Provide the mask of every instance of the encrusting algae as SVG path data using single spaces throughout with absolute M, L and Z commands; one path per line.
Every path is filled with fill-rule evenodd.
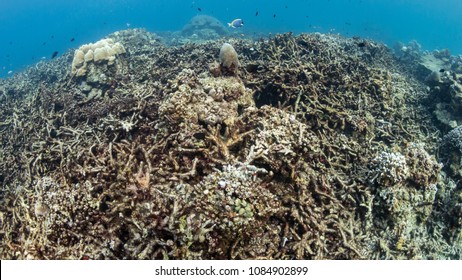
M 427 93 L 423 79 L 382 45 L 371 41 L 318 34 L 285 34 L 258 41 L 235 39 L 166 47 L 155 34 L 136 29 L 113 33 L 104 41 L 124 48 L 106 63 L 86 62 L 92 68 L 80 75 L 86 58 L 72 69 L 73 52 L 0 82 L 0 126 L 1 240 L 0 255 L 2 259 L 438 259 L 461 258 L 462 194 L 456 170 L 447 176 L 438 153 L 441 138 L 447 131 L 435 124 L 425 104 Z M 231 52 L 232 63 L 219 55 L 220 49 Z

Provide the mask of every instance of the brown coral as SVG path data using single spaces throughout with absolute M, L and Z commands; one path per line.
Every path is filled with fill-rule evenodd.
M 287 34 L 260 41 L 234 40 L 233 44 L 243 68 L 234 76 L 212 75 L 207 66 L 216 60 L 222 42 L 166 48 L 156 41 L 154 35 L 142 30 L 129 30 L 111 35 L 131 51 L 121 68 L 109 74 L 105 83 L 90 83 L 99 97 L 87 98 L 86 86 L 69 79 L 64 69 L 69 69 L 70 54 L 0 83 L 2 98 L 0 105 L 0 171 L 2 224 L 0 254 L 2 258 L 190 259 L 327 259 L 386 258 L 460 258 L 461 249 L 456 240 L 460 230 L 460 190 L 449 178 L 438 182 L 439 165 L 433 156 L 437 142 L 436 130 L 426 109 L 422 105 L 423 85 L 409 76 L 406 67 L 398 64 L 385 46 L 369 41 L 359 48 L 357 40 L 318 34 L 294 36 Z M 371 180 L 371 173 L 382 164 L 370 165 L 382 151 L 401 153 L 408 168 L 406 176 L 385 187 L 382 179 Z M 422 146 L 405 145 L 412 142 L 425 142 L 425 152 Z

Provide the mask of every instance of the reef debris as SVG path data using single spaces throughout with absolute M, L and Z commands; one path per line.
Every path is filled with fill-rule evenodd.
M 283 34 L 260 40 L 232 40 L 233 49 L 239 54 L 240 71 L 227 75 L 217 74 L 210 65 L 220 60 L 219 50 L 226 40 L 166 47 L 156 35 L 139 29 L 116 32 L 106 37 L 124 46 L 125 53 L 116 58 L 116 64 L 101 68 L 107 79 L 88 80 L 88 75 L 76 77 L 72 73 L 73 52 L 68 52 L 46 64 L 41 64 L 0 82 L 0 109 L 1 259 L 406 259 L 461 258 L 462 198 L 456 175 L 442 171 L 438 151 L 441 133 L 425 103 L 429 93 L 424 82 L 409 65 L 398 58 L 385 46 L 375 42 L 320 34 Z

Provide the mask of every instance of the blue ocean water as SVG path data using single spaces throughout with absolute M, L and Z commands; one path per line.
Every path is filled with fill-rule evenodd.
M 359 36 L 384 42 L 390 46 L 399 41 L 406 43 L 411 40 L 416 40 L 427 50 L 447 48 L 454 54 L 462 54 L 462 0 L 289 0 L 279 1 L 257 0 L 232 0 L 228 1 L 206 0 L 40 0 L 0 0 L 0 77 L 6 77 L 29 65 L 33 65 L 43 59 L 48 60 L 55 51 L 60 54 L 71 48 L 76 48 L 85 43 L 95 41 L 114 31 L 129 28 L 145 28 L 152 32 L 180 30 L 185 23 L 192 17 L 199 14 L 211 15 L 226 23 L 236 18 L 242 18 L 246 24 L 242 29 L 243 34 L 254 32 L 271 33 L 292 32 L 296 33 L 305 32 L 338 33 L 348 37 Z

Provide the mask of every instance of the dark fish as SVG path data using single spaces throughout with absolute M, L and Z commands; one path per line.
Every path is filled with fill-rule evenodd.
M 258 16 L 259 12 L 257 11 L 256 10 L 255 16 Z
M 273 14 L 273 18 L 277 17 L 276 16 L 276 14 Z
M 51 35 L 51 39 L 55 38 L 54 37 L 54 35 Z
M 445 71 L 445 69 L 440 69 L 439 71 L 440 73 L 444 73 Z
M 348 22 L 345 22 L 345 26 L 346 25 L 350 26 L 352 24 Z
M 45 46 L 46 44 L 46 42 L 44 42 L 43 41 L 42 46 Z
M 286 4 L 285 8 L 287 9 L 288 7 Z
M 51 59 L 53 59 L 58 55 L 58 51 L 54 51 L 51 56 Z
M 75 40 L 75 38 L 71 38 L 70 41 L 70 42 L 74 42 Z
M 358 47 L 363 48 L 366 46 L 366 42 L 361 42 L 357 43 Z
M 200 13 L 202 10 L 201 8 L 197 8 L 197 9 Z

